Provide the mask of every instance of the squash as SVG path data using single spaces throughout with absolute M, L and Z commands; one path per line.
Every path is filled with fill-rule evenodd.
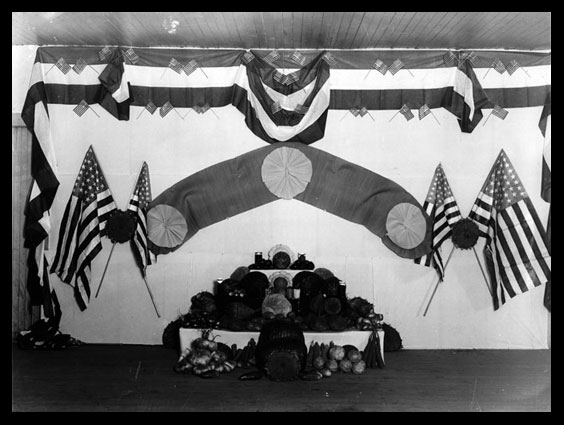
M 345 351 L 343 347 L 339 345 L 335 345 L 329 349 L 329 353 L 328 354 L 330 359 L 333 359 L 337 361 L 341 361 L 345 356 Z
M 347 359 L 344 359 L 339 362 L 339 366 L 340 370 L 346 373 L 350 372 L 352 368 L 352 363 L 351 361 Z
M 364 373 L 364 372 L 366 369 L 366 363 L 362 360 L 352 364 L 352 370 L 353 374 L 357 374 L 358 375 Z
M 338 371 L 339 369 L 339 365 L 337 361 L 333 359 L 331 359 L 327 361 L 326 365 L 329 370 L 334 373 Z

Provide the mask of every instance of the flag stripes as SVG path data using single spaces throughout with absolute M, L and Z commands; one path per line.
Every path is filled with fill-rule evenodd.
M 547 236 L 533 205 L 503 149 L 496 161 L 473 206 L 469 216 L 478 225 L 481 235 L 487 239 L 484 251 L 488 267 L 493 295 L 494 311 L 507 301 L 506 293 L 511 299 L 516 295 L 521 294 L 550 280 L 551 270 L 551 260 L 547 245 Z
M 146 267 L 151 264 L 148 248 L 147 235 L 148 235 L 146 218 L 148 205 L 152 199 L 151 195 L 148 165 L 144 161 L 127 208 L 136 218 L 137 223 L 135 233 L 131 241 L 131 247 L 137 263 L 141 270 L 143 276 L 146 276 Z
M 71 195 L 64 212 L 59 232 L 57 248 L 51 269 L 51 273 L 56 273 L 62 281 L 69 284 L 74 288 L 76 300 L 81 310 L 85 310 L 89 303 L 91 293 L 90 286 L 90 280 L 91 262 L 102 249 L 101 238 L 104 234 L 107 220 L 117 208 L 112 195 L 99 166 L 91 146 L 85 156 Z

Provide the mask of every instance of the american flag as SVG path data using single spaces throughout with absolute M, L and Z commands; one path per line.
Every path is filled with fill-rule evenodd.
M 253 53 L 251 52 L 245 52 L 243 56 L 242 57 L 242 61 L 246 64 L 250 63 L 251 61 L 255 59 L 255 57 Z
M 273 65 L 276 60 L 280 58 L 280 54 L 275 50 L 274 50 L 264 57 L 264 60 L 270 64 Z
M 168 66 L 171 69 L 179 74 L 181 74 L 181 73 L 183 69 L 183 65 L 174 58 L 171 58 L 169 63 Z
M 498 58 L 492 62 L 491 67 L 496 70 L 499 74 L 503 74 L 506 70 L 506 68 L 502 61 Z
M 431 113 L 431 110 L 427 104 L 425 104 L 420 107 L 418 115 L 420 120 L 424 118 Z
M 283 83 L 285 85 L 289 85 L 297 81 L 298 81 L 299 78 L 296 73 L 291 73 L 284 76 Z
M 447 179 L 441 164 L 436 167 L 435 173 L 423 205 L 426 212 L 433 221 L 432 240 L 432 252 L 422 257 L 415 259 L 414 262 L 418 264 L 422 264 L 427 267 L 435 267 L 441 281 L 444 279 L 444 267 L 440 251 L 441 246 L 452 234 L 452 228 L 455 223 L 462 219 L 462 216 Z
M 399 111 L 406 119 L 408 121 L 414 118 L 414 116 L 409 107 L 408 107 L 405 103 Z
M 72 69 L 68 63 L 61 57 L 55 64 L 56 67 L 65 75 Z
M 279 112 L 282 108 L 279 102 L 277 101 L 275 101 L 271 106 L 271 110 L 273 114 Z
M 306 61 L 306 57 L 300 52 L 299 51 L 295 51 L 290 57 L 290 59 L 301 66 L 303 66 L 304 65 Z
M 463 53 L 461 56 L 461 60 L 465 60 L 470 62 L 473 66 L 476 66 L 476 63 L 478 58 L 474 51 L 470 51 L 472 52 Z
M 507 65 L 506 69 L 509 74 L 510 76 L 520 68 L 520 64 L 515 60 L 513 60 Z
M 117 208 L 93 150 L 92 146 L 90 146 L 83 161 L 70 198 L 65 209 L 61 223 L 57 248 L 51 271 L 56 273 L 62 281 L 71 285 L 74 289 L 77 302 L 81 310 L 85 310 L 89 303 L 91 292 L 90 286 L 91 262 L 102 249 L 101 238 L 104 234 L 107 219 Z
M 451 66 L 455 64 L 458 60 L 457 56 L 451 51 L 449 51 L 443 55 L 443 62 L 444 62 L 446 66 Z
M 544 138 L 541 178 L 541 196 L 543 200 L 551 204 L 551 99 L 548 97 L 545 102 L 538 125 Z M 544 304 L 548 311 L 551 311 L 551 281 L 549 280 L 545 288 Z M 551 252 L 551 208 L 550 206 L 547 227 L 548 250 Z
M 149 101 L 149 102 L 145 107 L 146 111 L 147 110 L 152 116 L 157 109 L 157 106 L 151 101 Z
M 359 109 L 359 113 L 361 117 L 364 117 L 367 113 L 368 115 L 368 111 L 366 107 L 361 107 L 363 108 Z
M 298 104 L 295 109 L 294 111 L 300 114 L 305 114 L 308 112 L 309 108 L 309 107 L 306 106 L 301 104 Z
M 98 52 L 98 56 L 100 60 L 100 61 L 104 61 L 111 56 L 112 52 L 112 50 L 108 47 L 106 46 Z
M 396 59 L 390 66 L 388 69 L 392 75 L 394 75 L 406 65 L 399 59 Z
M 164 118 L 168 113 L 174 109 L 174 108 L 170 102 L 171 101 L 167 101 L 164 105 L 162 105 L 159 112 L 161 117 L 163 117 Z
M 335 58 L 330 52 L 326 52 L 323 56 L 322 59 L 331 66 L 335 66 L 337 63 L 337 62 Z
M 358 117 L 360 113 L 360 109 L 356 108 L 352 108 L 349 110 L 352 115 L 356 117 Z
M 133 64 L 136 64 L 139 59 L 138 55 L 137 55 L 133 49 L 134 48 L 130 48 L 124 52 L 124 56 Z
M 492 112 L 493 115 L 498 117 L 502 119 L 503 120 L 507 117 L 508 113 L 508 111 L 496 104 L 493 109 Z
M 551 257 L 547 248 L 547 236 L 534 207 L 524 187 L 505 152 L 501 150 L 468 216 L 479 226 L 480 235 L 486 238 L 484 253 L 490 277 L 494 308 L 496 310 L 507 301 L 506 293 L 512 298 L 550 280 L 551 272 Z
M 79 74 L 85 69 L 88 64 L 83 58 L 79 58 L 78 60 L 72 68 L 77 74 Z
M 282 84 L 283 84 L 284 78 L 285 80 L 285 75 L 281 72 L 277 70 L 274 72 L 273 79 L 276 81 Z
M 137 225 L 136 226 L 135 234 L 131 241 L 131 246 L 136 260 L 144 277 L 146 276 L 146 267 L 151 264 L 148 248 L 147 239 L 147 222 L 146 218 L 148 205 L 152 199 L 150 187 L 148 164 L 144 161 L 127 208 L 136 218 Z
M 388 70 L 388 68 L 382 60 L 378 59 L 377 59 L 373 65 L 373 69 L 374 68 L 382 74 L 385 75 Z
M 197 62 L 193 59 L 192 58 L 183 68 L 184 72 L 189 76 L 191 74 L 197 69 L 199 68 L 199 66 Z
M 77 115 L 81 117 L 90 107 L 86 101 L 84 100 L 82 100 L 73 110 Z

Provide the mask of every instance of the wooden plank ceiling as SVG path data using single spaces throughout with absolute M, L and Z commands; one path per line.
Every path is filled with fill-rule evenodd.
M 12 45 L 115 45 L 145 47 L 176 47 L 258 49 L 368 49 L 391 48 L 510 49 L 523 50 L 551 50 L 551 12 L 545 12 L 12 12 Z

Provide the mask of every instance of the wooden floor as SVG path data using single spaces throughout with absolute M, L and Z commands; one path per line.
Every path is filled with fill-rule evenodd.
M 227 375 L 207 380 L 191 375 L 179 375 L 172 370 L 177 358 L 176 351 L 159 346 L 106 345 L 85 345 L 60 351 L 23 351 L 14 345 L 12 351 L 12 411 L 209 411 L 220 412 L 249 411 L 338 412 L 377 411 L 551 411 L 551 350 L 408 350 L 386 353 L 386 369 L 369 369 L 364 375 L 337 374 L 319 381 L 273 382 L 265 378 L 258 381 L 239 381 L 238 376 L 248 370 L 238 369 Z

